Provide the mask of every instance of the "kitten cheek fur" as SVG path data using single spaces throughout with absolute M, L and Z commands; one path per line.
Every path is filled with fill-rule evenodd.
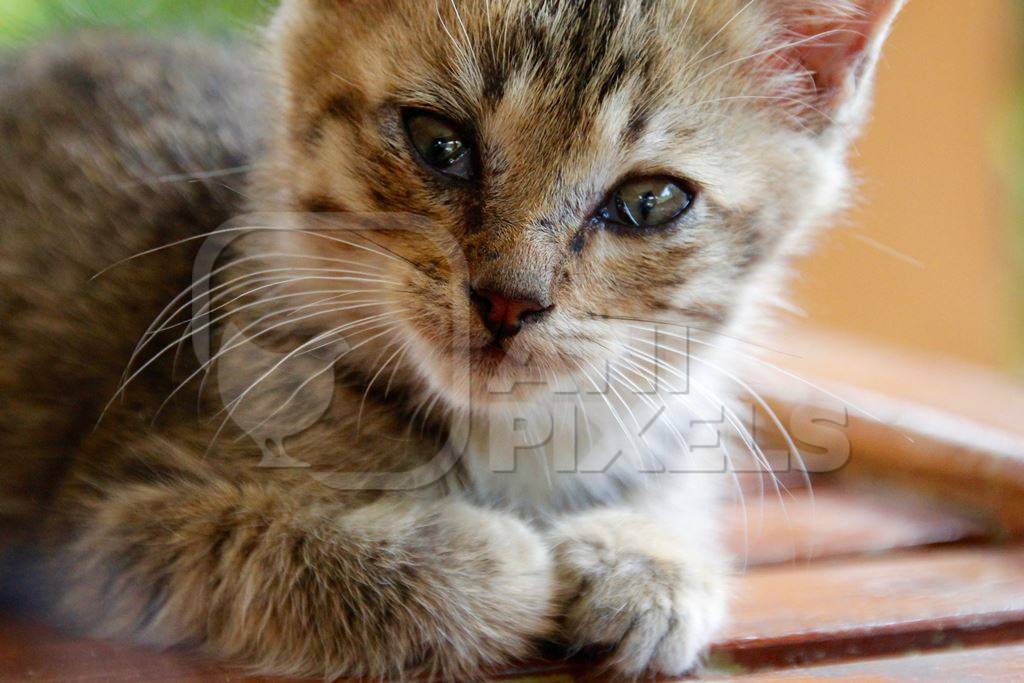
M 487 448 L 473 450 L 441 478 L 410 492 L 332 489 L 330 474 L 374 482 L 373 473 L 410 471 L 428 465 L 451 429 L 450 416 L 467 412 L 447 374 L 454 362 L 447 320 L 468 306 L 466 286 L 472 278 L 545 290 L 557 306 L 550 318 L 522 333 L 518 345 L 564 375 L 575 374 L 568 357 L 597 365 L 625 349 L 629 318 L 665 320 L 700 331 L 699 358 L 730 366 L 728 336 L 749 337 L 777 293 L 789 259 L 840 204 L 847 184 L 846 147 L 863 120 L 879 48 L 901 3 L 895 0 L 612 0 L 595 4 L 558 0 L 285 0 L 269 31 L 272 83 L 238 75 L 251 55 L 88 36 L 0 63 L 0 130 L 20 131 L 0 153 L 0 294 L 9 323 L 0 327 L 0 342 L 13 361 L 0 366 L 0 385 L 14 408 L 0 413 L 0 464 L 14 475 L 0 492 L 0 512 L 19 523 L 44 518 L 36 543 L 48 558 L 43 568 L 60 580 L 53 613 L 93 634 L 192 647 L 270 673 L 398 679 L 420 673 L 467 681 L 481 669 L 530 655 L 541 640 L 554 639 L 573 649 L 601 646 L 613 675 L 681 674 L 693 666 L 723 618 L 726 570 L 716 533 L 718 477 L 641 475 L 628 458 L 593 476 L 559 473 L 543 458 L 528 459 L 508 477 L 487 469 Z M 136 260 L 84 295 L 79 282 L 116 260 L 197 233 L 247 209 L 324 212 L 405 212 L 428 217 L 431 240 L 384 230 L 368 245 L 271 232 L 237 244 L 232 257 L 252 257 L 242 276 L 308 259 L 345 261 L 361 273 L 346 295 L 369 304 L 280 328 L 262 342 L 272 349 L 377 314 L 382 322 L 346 337 L 354 349 L 335 364 L 334 394 L 321 420 L 288 442 L 289 453 L 309 469 L 258 469 L 261 451 L 231 426 L 208 452 L 215 428 L 173 402 L 156 425 L 150 419 L 173 386 L 168 362 L 144 372 L 126 404 L 115 403 L 98 431 L 90 429 L 137 337 L 110 340 L 112 329 L 140 333 L 189 277 L 190 254 L 160 251 L 160 262 Z M 590 223 L 591 213 L 624 176 L 674 175 L 701 188 L 694 210 L 678 225 L 655 234 L 625 235 Z M 433 109 L 475 130 L 480 178 L 472 185 L 447 185 L 416 162 L 402 136 L 398 110 L 404 105 Z M 189 158 L 232 168 L 254 160 L 247 188 L 232 193 L 215 184 L 138 185 L 147 168 L 182 174 Z M 87 417 L 71 419 L 59 400 L 77 386 Z M 56 473 L 58 489 L 25 505 L 25 490 Z M 303 303 L 318 296 L 298 279 L 282 289 Z M 395 362 L 375 389 L 382 348 Z M 270 124 L 252 115 L 253 102 L 270 102 Z M 271 391 L 255 406 L 270 411 L 285 399 Z M 244 358 L 227 353 L 220 363 L 243 372 Z M 712 374 L 692 366 L 702 383 L 721 393 Z M 225 407 L 211 385 L 210 415 Z M 464 268 L 445 257 L 451 248 L 465 255 Z M 251 322 L 240 302 L 230 311 Z

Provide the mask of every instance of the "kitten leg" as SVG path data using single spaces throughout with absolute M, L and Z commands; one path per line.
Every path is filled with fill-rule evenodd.
M 95 634 L 107 637 L 132 638 L 160 646 L 188 645 L 269 672 L 298 675 L 396 678 L 416 672 L 431 672 L 453 680 L 469 680 L 481 668 L 528 655 L 533 641 L 550 634 L 554 569 L 541 537 L 515 518 L 452 501 L 421 502 L 393 495 L 352 511 L 326 500 L 258 484 L 183 483 L 125 485 L 90 503 L 72 544 L 62 552 L 63 612 Z
M 635 678 L 649 672 L 677 677 L 693 668 L 723 620 L 725 612 L 725 562 L 713 544 L 674 533 L 661 520 L 643 512 L 620 509 L 604 509 L 569 517 L 551 531 L 558 578 L 567 594 L 574 595 L 565 609 L 566 637 L 574 648 L 599 646 L 611 649 L 607 665 L 612 672 L 624 678 Z

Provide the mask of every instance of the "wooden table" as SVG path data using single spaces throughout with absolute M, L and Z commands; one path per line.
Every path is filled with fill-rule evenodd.
M 798 353 L 787 339 L 786 369 L 824 389 L 810 391 L 802 381 L 772 377 L 757 382 L 785 424 L 795 415 L 804 420 L 819 409 L 834 420 L 837 397 L 847 404 L 843 429 L 850 443 L 849 463 L 839 471 L 815 476 L 813 492 L 792 475 L 781 475 L 789 491 L 778 497 L 770 486 L 762 497 L 753 476 L 745 478 L 746 508 L 735 505 L 730 514 L 731 539 L 743 568 L 733 601 L 732 618 L 698 677 L 708 680 L 761 681 L 836 680 L 1024 680 L 1024 543 L 1018 541 L 1024 529 L 1024 389 L 1006 379 L 941 362 L 881 352 L 841 340 L 803 337 Z M 0 681 L 133 681 L 200 682 L 257 681 L 185 654 L 148 652 L 123 645 L 68 638 L 43 626 L 0 617 Z M 587 678 L 587 661 L 531 664 L 489 678 L 496 680 L 565 682 Z

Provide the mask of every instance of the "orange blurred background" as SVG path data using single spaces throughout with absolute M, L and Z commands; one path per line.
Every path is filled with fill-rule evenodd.
M 1012 113 L 1017 102 L 1019 19 L 1016 3 L 1005 0 L 911 0 L 897 25 L 880 68 L 875 116 L 856 152 L 854 163 L 862 183 L 856 191 L 856 206 L 801 265 L 801 276 L 792 288 L 797 304 L 809 314 L 806 323 L 842 330 L 875 341 L 950 355 L 989 366 L 1008 368 L 1019 363 L 1022 343 L 1017 315 L 1021 302 L 1016 259 L 1019 234 L 1012 211 L 1013 174 L 1020 164 L 1010 148 Z

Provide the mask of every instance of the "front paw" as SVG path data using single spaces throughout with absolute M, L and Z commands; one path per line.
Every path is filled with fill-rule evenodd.
M 562 590 L 572 596 L 564 608 L 565 636 L 573 650 L 596 646 L 610 651 L 606 664 L 609 671 L 623 678 L 638 678 L 646 673 L 675 676 L 691 671 L 723 620 L 725 603 L 724 573 L 709 549 L 687 548 L 686 543 L 667 534 L 642 515 L 601 510 L 559 526 L 553 534 L 556 567 Z

